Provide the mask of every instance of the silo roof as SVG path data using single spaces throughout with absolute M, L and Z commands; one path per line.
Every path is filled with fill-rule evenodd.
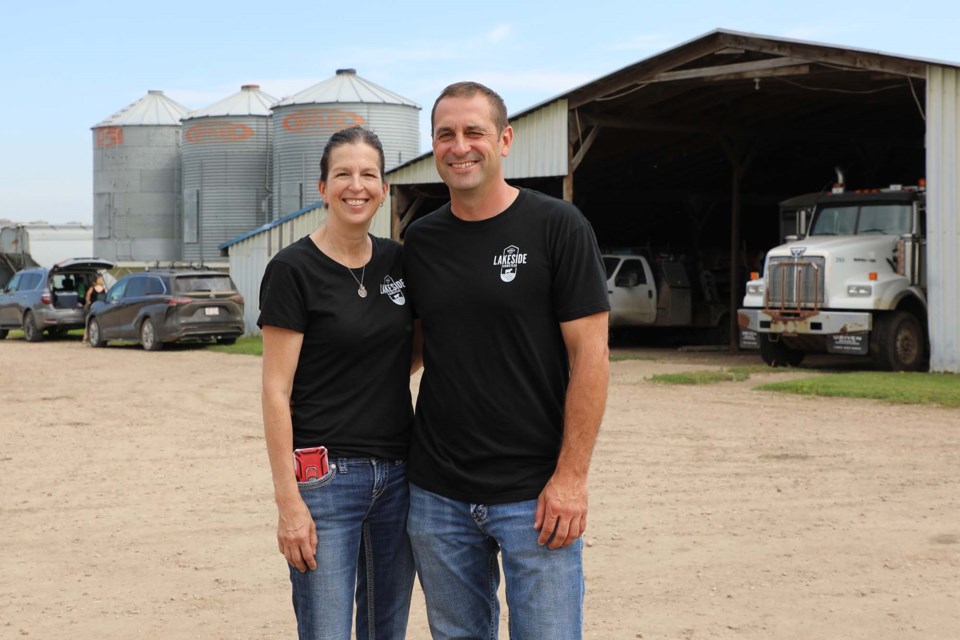
M 338 69 L 335 76 L 278 102 L 274 107 L 301 104 L 326 103 L 369 103 L 394 104 L 421 108 L 416 103 L 382 87 L 357 75 L 355 69 Z
M 188 113 L 188 109 L 164 95 L 162 91 L 156 90 L 150 90 L 145 96 L 103 121 L 97 124 L 93 128 L 112 126 L 150 126 L 179 125 L 182 118 Z
M 258 84 L 242 85 L 240 91 L 205 108 L 192 111 L 185 117 L 190 118 L 228 116 L 270 116 L 273 104 L 277 102 L 275 98 L 261 91 Z

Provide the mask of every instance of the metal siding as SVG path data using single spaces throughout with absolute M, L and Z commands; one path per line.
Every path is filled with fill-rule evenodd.
M 278 218 L 320 200 L 318 185 L 320 160 L 324 146 L 339 125 L 359 122 L 376 133 L 383 144 L 387 169 L 397 164 L 393 159 L 409 159 L 418 155 L 419 135 L 419 116 L 417 107 L 389 104 L 338 103 L 313 103 L 275 107 L 272 119 L 273 141 L 273 172 L 274 204 L 273 217 Z M 344 120 L 335 125 L 317 127 L 303 131 L 292 131 L 288 119 L 297 115 L 318 110 L 345 114 Z
M 100 257 L 111 260 L 170 261 L 178 258 L 176 232 L 180 211 L 180 153 L 179 144 L 180 128 L 176 126 L 124 126 L 115 128 L 122 131 L 121 142 L 105 146 L 98 146 L 98 130 L 93 129 L 94 181 L 94 225 L 96 229 L 94 251 Z
M 514 132 L 514 143 L 509 156 L 503 162 L 504 174 L 507 179 L 564 176 L 568 174 L 568 109 L 566 100 L 561 98 L 511 122 Z M 388 180 L 392 185 L 431 184 L 442 182 L 435 166 L 434 157 L 430 154 L 411 164 L 389 173 Z
M 182 238 L 182 259 L 190 261 L 211 261 L 219 258 L 218 245 L 266 222 L 269 218 L 265 210 L 270 210 L 267 189 L 271 156 L 271 127 L 268 116 L 228 116 L 183 120 L 181 148 L 183 167 L 182 191 L 183 211 L 187 212 L 196 191 L 200 191 L 196 231 L 192 228 L 185 214 Z M 233 139 L 229 136 L 212 136 L 192 138 L 191 133 L 210 127 L 212 131 L 222 126 L 224 131 L 235 131 L 244 126 L 252 132 L 247 138 Z
M 928 69 L 926 111 L 927 134 L 926 139 L 927 188 L 927 227 L 928 313 L 931 348 L 930 371 L 960 373 L 960 323 L 956 322 L 960 314 L 960 224 L 957 217 L 960 212 L 960 70 L 931 65 Z

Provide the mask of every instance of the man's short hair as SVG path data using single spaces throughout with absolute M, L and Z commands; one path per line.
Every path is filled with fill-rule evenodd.
M 445 98 L 470 98 L 478 94 L 483 95 L 489 103 L 498 135 L 509 125 L 507 111 L 503 98 L 493 90 L 480 83 L 469 81 L 464 81 L 451 84 L 444 89 L 435 101 L 431 113 L 431 138 L 433 134 L 435 112 L 440 101 Z

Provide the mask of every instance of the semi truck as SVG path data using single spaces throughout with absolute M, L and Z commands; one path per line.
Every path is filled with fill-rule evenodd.
M 781 203 L 781 219 L 796 223 L 796 233 L 787 236 L 785 243 L 766 252 L 762 274 L 751 274 L 737 318 L 741 348 L 758 348 L 765 363 L 771 366 L 798 366 L 808 352 L 869 356 L 877 369 L 899 371 L 923 370 L 928 360 L 927 321 L 927 294 L 925 264 L 925 190 L 922 180 L 918 186 L 891 185 L 880 189 L 848 191 L 841 180 L 829 191 L 797 197 Z

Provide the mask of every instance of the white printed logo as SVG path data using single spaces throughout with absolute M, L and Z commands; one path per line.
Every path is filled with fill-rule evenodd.
M 526 264 L 527 254 L 519 252 L 518 246 L 510 245 L 504 249 L 502 255 L 496 255 L 493 259 L 493 266 L 500 266 L 500 277 L 503 282 L 510 282 L 514 280 L 517 274 L 518 265 Z
M 383 294 L 388 295 L 391 301 L 398 305 L 405 305 L 405 297 L 403 293 L 404 285 L 404 279 L 394 280 L 390 275 L 386 275 L 380 287 L 380 293 Z

